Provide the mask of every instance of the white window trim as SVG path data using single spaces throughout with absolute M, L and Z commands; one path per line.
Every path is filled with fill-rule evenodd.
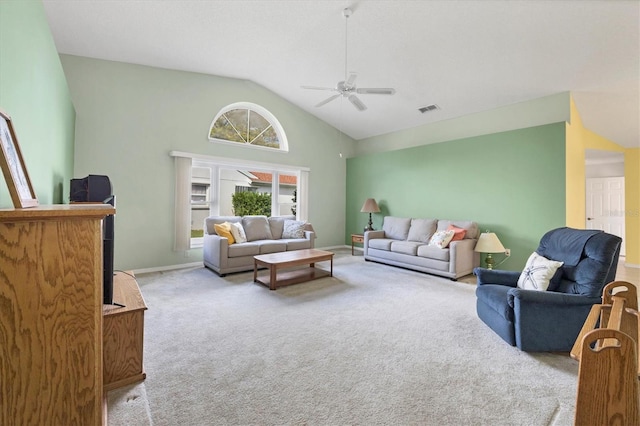
M 265 108 L 257 104 L 246 102 L 238 102 L 226 106 L 219 111 L 210 124 L 208 134 L 207 136 L 210 141 L 229 145 L 246 147 L 254 149 L 258 149 L 267 150 L 271 152 L 288 152 L 289 150 L 287 137 L 282 126 L 275 116 Z M 251 144 L 247 142 L 243 143 L 225 140 L 211 137 L 211 130 L 216 121 L 225 113 L 235 109 L 246 109 L 257 113 L 266 119 L 273 128 L 278 136 L 280 147 L 278 148 L 273 148 Z
M 248 160 L 197 154 L 180 151 L 170 151 L 169 154 L 172 157 L 180 157 L 192 159 L 192 165 L 196 167 L 209 167 L 213 163 L 222 166 L 232 167 L 257 168 L 267 171 L 281 171 L 294 173 L 300 171 L 310 172 L 311 168 L 304 166 L 298 166 L 252 161 Z

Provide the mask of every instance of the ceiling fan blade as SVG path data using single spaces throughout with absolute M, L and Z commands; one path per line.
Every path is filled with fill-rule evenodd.
M 336 89 L 334 88 L 325 87 L 313 86 L 302 86 L 300 87 L 304 89 L 321 90 L 330 90 L 332 91 Z
M 358 88 L 355 93 L 362 94 L 371 94 L 388 95 L 392 95 L 395 93 L 395 89 L 391 88 Z
M 316 107 L 320 107 L 326 104 L 340 96 L 342 95 L 340 94 L 336 94 L 315 105 Z
M 358 75 L 357 73 L 353 72 L 351 72 L 348 78 L 345 82 L 345 86 L 348 87 L 354 87 L 355 85 L 355 81 Z
M 348 96 L 349 101 L 360 111 L 363 111 L 367 109 L 366 105 L 365 105 L 356 95 L 352 94 Z

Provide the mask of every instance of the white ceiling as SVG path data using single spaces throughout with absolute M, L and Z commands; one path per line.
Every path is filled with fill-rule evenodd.
M 68 54 L 245 79 L 258 83 L 303 109 L 357 139 L 462 116 L 571 90 L 585 127 L 625 147 L 640 147 L 640 2 L 636 1 L 488 0 L 463 1 L 375 0 L 346 1 L 334 0 L 196 0 L 42 0 L 58 51 Z M 345 75 L 345 6 L 355 11 L 348 21 L 348 71 L 358 71 L 358 87 L 395 87 L 394 96 L 358 95 L 369 108 L 361 113 L 347 101 L 338 99 L 318 109 L 313 106 L 333 93 L 302 89 L 300 85 L 335 86 Z M 417 108 L 435 103 L 442 109 L 424 115 Z

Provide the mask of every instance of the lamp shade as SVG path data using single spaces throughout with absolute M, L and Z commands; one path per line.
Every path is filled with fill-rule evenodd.
M 490 232 L 486 232 L 481 234 L 474 250 L 477 252 L 486 253 L 501 253 L 506 251 L 506 250 L 500 241 L 495 233 Z
M 361 210 L 361 212 L 370 213 L 375 213 L 380 212 L 379 206 L 377 204 L 374 198 L 368 198 L 365 202 Z

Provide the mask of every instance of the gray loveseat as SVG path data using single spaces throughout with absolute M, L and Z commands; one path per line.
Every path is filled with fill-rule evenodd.
M 476 222 L 394 217 L 386 216 L 383 221 L 383 230 L 367 231 L 364 235 L 364 256 L 365 260 L 378 262 L 442 276 L 455 280 L 463 276 L 471 274 L 480 263 L 480 254 L 474 251 L 478 236 L 478 227 Z M 429 244 L 430 240 L 434 233 L 447 230 L 451 225 L 466 230 L 463 239 L 450 242 L 444 249 Z
M 314 248 L 315 233 L 310 225 L 295 221 L 295 217 L 291 215 L 275 217 L 257 216 L 211 216 L 205 219 L 204 226 L 203 249 L 203 261 L 205 266 L 222 276 L 228 273 L 247 271 L 254 269 L 253 256 L 262 254 Z M 220 236 L 216 231 L 215 224 L 232 223 L 240 223 L 246 236 L 246 242 L 229 244 L 228 238 Z M 292 231 L 299 234 L 290 239 Z M 289 234 L 283 235 L 285 228 L 285 223 Z M 300 229 L 296 225 L 303 225 L 301 233 Z

